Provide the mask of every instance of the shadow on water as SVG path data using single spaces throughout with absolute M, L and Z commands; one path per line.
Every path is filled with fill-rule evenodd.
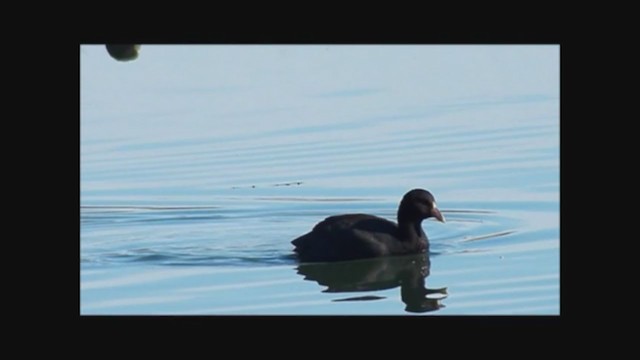
M 428 254 L 410 255 L 409 256 L 389 257 L 333 263 L 316 263 L 300 264 L 297 268 L 297 273 L 304 276 L 304 280 L 315 281 L 320 285 L 328 287 L 322 292 L 334 293 L 351 292 L 367 292 L 390 289 L 400 287 L 401 299 L 406 306 L 405 311 L 413 313 L 423 313 L 437 310 L 445 306 L 441 302 L 447 295 L 447 288 L 431 289 L 426 288 L 425 280 L 430 274 L 430 262 Z M 382 296 L 367 295 L 333 300 L 334 301 L 368 301 L 385 299 Z M 432 294 L 441 294 L 445 297 L 433 298 L 427 297 Z

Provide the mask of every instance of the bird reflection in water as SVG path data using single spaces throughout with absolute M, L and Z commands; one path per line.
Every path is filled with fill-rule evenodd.
M 350 292 L 366 292 L 390 289 L 400 286 L 401 299 L 406 306 L 405 311 L 413 313 L 422 313 L 437 310 L 445 306 L 441 302 L 447 295 L 447 288 L 431 289 L 426 288 L 425 281 L 430 272 L 430 262 L 428 253 L 408 256 L 387 257 L 331 263 L 314 263 L 300 264 L 297 269 L 298 274 L 303 275 L 305 280 L 316 281 L 319 285 L 328 287 L 323 292 L 331 293 Z M 384 297 L 373 295 L 367 295 L 333 300 L 334 301 L 363 301 L 384 299 Z M 428 297 L 433 294 L 445 295 L 438 298 Z

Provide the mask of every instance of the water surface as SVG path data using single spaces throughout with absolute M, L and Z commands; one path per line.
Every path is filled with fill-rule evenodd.
M 365 314 L 370 315 L 559 314 L 559 50 L 554 46 L 142 46 L 138 60 L 125 63 L 115 62 L 100 45 L 81 47 L 81 173 L 80 264 L 81 314 Z M 414 256 L 339 264 L 298 265 L 289 242 L 329 215 L 352 212 L 369 213 L 395 220 L 398 202 L 407 190 L 422 187 L 433 192 L 448 222 L 424 221 L 423 226 L 432 242 L 429 256 Z

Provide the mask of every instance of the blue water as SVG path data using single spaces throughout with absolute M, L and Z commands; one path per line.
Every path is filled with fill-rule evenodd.
M 104 46 L 81 46 L 81 212 L 80 266 L 81 314 L 313 314 L 422 315 L 559 314 L 559 46 L 157 46 L 143 45 L 136 61 L 118 62 L 108 56 Z M 344 213 L 369 213 L 395 220 L 398 203 L 404 192 L 417 187 L 431 190 L 448 222 L 444 224 L 429 220 L 422 224 L 432 243 L 430 256 L 413 256 L 334 264 L 300 265 L 292 256 L 291 240 L 306 232 L 326 216 Z

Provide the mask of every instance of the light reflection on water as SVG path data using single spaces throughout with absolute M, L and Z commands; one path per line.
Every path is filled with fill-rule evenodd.
M 145 46 L 139 59 L 126 65 L 113 63 L 94 46 L 81 53 L 81 202 L 80 281 L 82 314 L 406 314 L 454 315 L 461 314 L 559 314 L 559 104 L 557 83 L 527 78 L 508 66 L 496 74 L 497 83 L 472 83 L 440 98 L 420 98 L 418 90 L 431 92 L 448 78 L 423 69 L 433 60 L 446 55 L 430 49 L 423 66 L 404 71 L 422 79 L 424 70 L 442 81 L 428 84 L 406 76 L 407 97 L 385 86 L 366 86 L 366 76 L 348 86 L 345 79 L 327 78 L 298 96 L 289 89 L 274 88 L 268 99 L 255 97 L 264 84 L 276 84 L 293 75 L 281 71 L 278 78 L 265 73 L 251 86 L 242 75 L 237 78 L 184 69 L 185 77 L 171 81 L 158 76 L 183 50 L 159 51 L 162 47 Z M 346 270 L 330 266 L 306 280 L 292 255 L 290 241 L 327 216 L 348 212 L 369 213 L 394 220 L 399 197 L 415 186 L 432 190 L 447 219 L 446 225 L 427 220 L 423 225 L 431 241 L 427 288 L 448 288 L 447 297 L 412 308 L 430 311 L 410 311 L 413 297 L 422 287 L 411 266 L 388 260 L 374 261 L 369 267 Z M 558 55 L 555 47 L 519 57 L 502 49 L 497 51 L 531 64 L 529 77 L 555 77 L 558 63 L 536 66 L 530 58 Z M 325 278 L 334 271 L 346 271 L 365 291 L 343 285 L 345 292 L 326 292 L 340 277 Z M 398 72 L 367 73 L 376 84 L 397 84 Z M 210 69 L 205 49 L 198 49 L 184 61 L 199 63 L 195 68 Z M 491 85 L 505 87 L 482 94 L 471 91 Z M 296 79 L 291 86 L 305 87 L 315 83 Z M 401 63 L 403 57 L 385 53 L 385 57 Z M 507 79 L 517 74 L 525 85 Z M 97 75 L 100 70 L 118 81 Z M 479 55 L 494 72 L 493 63 Z M 220 46 L 214 53 L 228 55 Z

